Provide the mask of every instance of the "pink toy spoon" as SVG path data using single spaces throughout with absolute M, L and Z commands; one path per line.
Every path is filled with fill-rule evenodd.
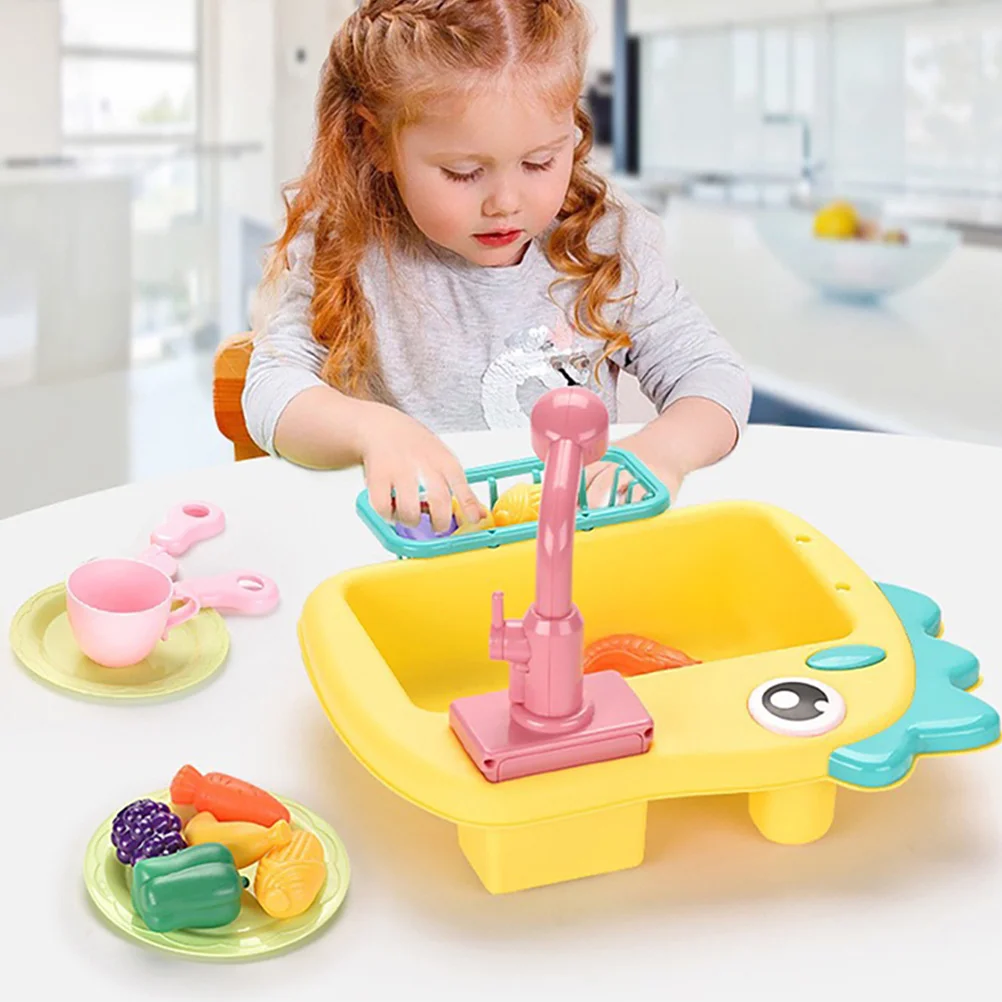
M 270 612 L 278 605 L 279 591 L 274 581 L 256 573 L 245 570 L 222 575 L 181 581 L 175 585 L 174 600 L 194 599 L 202 608 L 211 608 L 219 612 L 229 612 L 250 615 L 264 615 Z
M 203 501 L 189 501 L 177 505 L 169 511 L 165 520 L 150 535 L 151 546 L 141 554 L 138 559 L 157 567 L 173 578 L 178 572 L 177 557 L 188 551 L 195 543 L 217 536 L 224 530 L 226 522 L 224 512 L 217 506 Z

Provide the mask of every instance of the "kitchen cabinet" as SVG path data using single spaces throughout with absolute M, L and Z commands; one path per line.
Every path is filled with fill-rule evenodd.
M 132 252 L 131 229 L 132 181 L 127 176 L 90 174 L 78 169 L 51 169 L 0 171 L 0 230 L 5 244 L 0 253 L 0 320 L 11 302 L 16 315 L 35 322 L 34 378 L 41 383 L 92 376 L 128 367 L 130 361 Z
M 667 30 L 718 26 L 778 18 L 790 18 L 818 14 L 820 0 L 697 0 L 630 0 L 630 28 L 635 34 Z
M 826 10 L 833 13 L 872 10 L 888 10 L 892 8 L 931 6 L 943 6 L 943 3 L 934 3 L 934 0 L 823 0 L 823 5 Z M 962 2 L 962 0 L 954 0 L 954 2 Z M 946 0 L 948 5 L 951 0 Z
M 885 10 L 896 7 L 915 7 L 941 5 L 934 0 L 630 0 L 630 31 L 636 33 L 718 27 L 731 24 L 747 24 L 762 21 L 789 19 L 825 14 L 869 10 Z M 963 0 L 946 0 L 948 4 Z

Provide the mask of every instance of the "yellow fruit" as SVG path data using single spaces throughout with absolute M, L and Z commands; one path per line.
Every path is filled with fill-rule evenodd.
M 851 239 L 856 236 L 859 220 L 855 209 L 850 203 L 838 201 L 828 204 L 816 214 L 814 222 L 814 232 L 817 237 L 828 239 Z

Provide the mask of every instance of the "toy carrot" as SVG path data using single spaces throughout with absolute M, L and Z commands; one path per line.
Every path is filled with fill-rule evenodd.
M 180 805 L 193 805 L 198 812 L 209 812 L 219 821 L 244 821 L 270 827 L 279 820 L 290 821 L 289 811 L 277 800 L 265 791 L 251 784 L 222 773 L 210 773 L 203 776 L 192 765 L 186 765 L 175 775 L 170 788 L 171 801 Z
M 585 651 L 583 669 L 586 674 L 615 669 L 626 678 L 700 663 L 682 652 L 637 635 L 629 634 L 607 636 L 594 642 Z

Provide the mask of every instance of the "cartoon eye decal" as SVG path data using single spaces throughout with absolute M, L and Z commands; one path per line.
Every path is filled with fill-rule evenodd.
M 836 690 L 818 681 L 801 678 L 772 679 L 756 688 L 749 698 L 748 707 L 753 719 L 761 726 L 777 734 L 798 737 L 814 737 L 829 733 L 843 722 L 846 712 L 845 702 Z

